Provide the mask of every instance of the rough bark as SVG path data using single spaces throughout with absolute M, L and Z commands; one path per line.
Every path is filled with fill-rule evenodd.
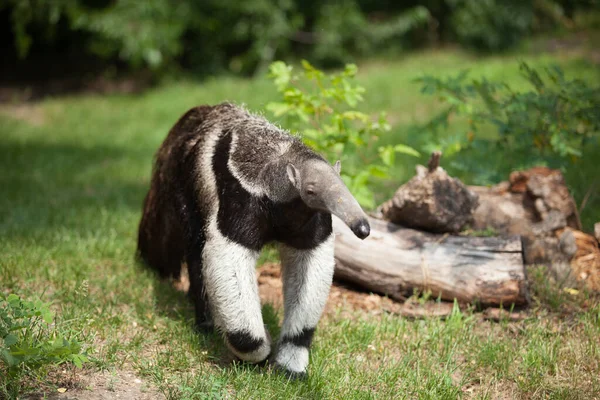
M 498 238 L 468 237 L 433 234 L 403 227 L 370 217 L 371 235 L 362 242 L 338 219 L 334 218 L 336 270 L 335 276 L 398 300 L 402 300 L 413 294 L 414 290 L 429 291 L 433 297 L 448 300 L 456 299 L 460 302 L 492 305 L 527 304 L 528 296 L 525 272 L 523 264 L 521 243 L 518 237 Z
M 479 203 L 473 214 L 472 228 L 478 230 L 493 228 L 500 234 L 511 235 L 518 235 L 522 237 L 525 263 L 547 265 L 556 278 L 568 285 L 577 285 L 577 281 L 584 282 L 591 290 L 600 290 L 600 253 L 597 241 L 591 236 L 581 232 L 581 224 L 575 203 L 569 192 L 562 175 L 559 170 L 552 170 L 545 167 L 537 167 L 526 171 L 516 171 L 511 174 L 508 182 L 503 182 L 491 188 L 485 187 L 469 186 L 470 190 L 478 195 Z
M 588 289 L 600 291 L 600 250 L 598 242 L 596 238 L 583 232 L 568 227 L 556 233 L 562 238 L 566 236 L 572 237 L 572 247 L 574 254 L 571 260 L 570 265 L 573 277 L 578 281 L 585 283 Z
M 383 204 L 380 208 L 382 218 L 401 225 L 433 232 L 458 232 L 471 220 L 473 211 L 477 205 L 477 197 L 461 182 L 457 179 L 450 177 L 443 168 L 439 167 L 441 152 L 433 152 L 427 168 L 420 165 L 416 167 L 417 175 L 398 189 L 392 199 Z

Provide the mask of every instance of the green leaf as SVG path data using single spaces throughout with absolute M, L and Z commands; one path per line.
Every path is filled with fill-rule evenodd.
M 8 334 L 5 338 L 4 336 L 4 343 L 7 348 L 10 347 L 18 342 L 18 337 L 12 334 Z
M 379 153 L 380 157 L 385 165 L 389 167 L 393 166 L 395 159 L 395 153 L 394 148 L 390 145 L 391 146 L 381 147 L 379 149 Z
M 18 360 L 14 357 L 8 349 L 0 349 L 0 358 L 10 367 L 12 367 L 18 364 Z
M 357 72 L 358 72 L 358 68 L 356 64 L 350 63 L 351 64 L 346 64 L 343 74 L 347 77 L 352 77 L 356 76 Z
M 283 115 L 288 112 L 291 108 L 290 104 L 279 102 L 271 102 L 266 105 L 266 109 L 272 113 L 277 117 Z
M 273 78 L 278 91 L 283 91 L 289 84 L 292 78 L 292 71 L 293 67 L 289 66 L 285 63 L 281 61 L 276 61 L 271 64 L 269 68 L 269 77 Z
M 14 293 L 10 293 L 7 298 L 7 302 L 12 305 L 18 303 L 20 300 L 20 298 L 16 295 Z
M 364 113 L 357 111 L 347 111 L 341 114 L 342 118 L 349 120 L 358 120 L 364 123 L 368 122 L 368 116 Z
M 82 368 L 83 364 L 82 360 L 79 355 L 73 355 L 71 358 L 71 360 L 76 367 L 78 368 Z
M 401 144 L 398 144 L 394 145 L 394 152 L 409 155 L 416 157 L 420 157 L 420 153 L 418 151 L 411 147 L 406 145 Z
M 382 166 L 374 164 L 371 164 L 368 169 L 370 174 L 375 177 L 383 179 L 388 178 L 389 176 L 387 169 Z
M 51 324 L 53 320 L 53 312 L 47 309 L 44 309 L 42 313 L 42 317 L 45 322 L 49 324 Z

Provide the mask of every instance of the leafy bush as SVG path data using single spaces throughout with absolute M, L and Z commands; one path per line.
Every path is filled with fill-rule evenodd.
M 25 300 L 14 294 L 6 295 L 0 292 L 0 378 L 0 393 L 0 397 L 16 397 L 21 389 L 22 377 L 39 377 L 48 366 L 69 362 L 79 367 L 88 360 L 87 354 L 83 352 L 81 344 L 76 339 L 67 339 L 58 332 L 53 322 L 53 313 L 49 310 L 49 305 L 38 299 L 33 301 Z
M 65 0 L 8 0 L 0 5 L 0 12 L 7 7 L 10 11 L 10 21 L 14 38 L 14 45 L 18 55 L 22 58 L 26 57 L 32 45 L 33 38 L 29 30 L 34 26 L 42 31 L 43 35 L 51 39 L 57 28 L 60 19 L 74 12 L 76 3 Z
M 16 49 L 21 59 L 26 57 L 34 39 L 33 28 L 41 28 L 44 38 L 48 43 L 62 21 L 69 27 L 73 36 L 82 35 L 89 37 L 87 45 L 90 52 L 105 58 L 122 60 L 134 67 L 146 66 L 156 68 L 173 59 L 182 52 L 180 40 L 186 26 L 189 9 L 185 1 L 174 5 L 167 0 L 156 0 L 140 2 L 133 0 L 121 0 L 113 2 L 102 2 L 99 7 L 92 7 L 87 4 L 95 2 L 87 0 L 8 0 L 7 5 L 11 11 L 11 20 Z M 37 41 L 43 39 L 36 36 Z
M 531 2 L 516 0 L 449 0 L 452 11 L 451 18 L 452 28 L 458 42 L 466 46 L 479 50 L 492 51 L 505 50 L 517 44 L 532 29 L 533 15 L 533 8 Z
M 199 1 L 185 0 L 174 2 L 167 0 L 7 0 L 0 3 L 2 22 L 11 26 L 12 40 L 19 56 L 25 58 L 35 42 L 47 46 L 58 40 L 62 43 L 75 42 L 89 52 L 111 61 L 121 60 L 133 67 L 149 67 L 158 72 L 176 64 L 203 73 L 226 69 L 238 73 L 262 73 L 274 59 L 307 58 L 321 66 L 340 66 L 356 57 L 371 56 L 379 52 L 392 52 L 436 41 L 455 41 L 467 47 L 488 51 L 504 50 L 516 45 L 527 33 L 545 28 L 544 20 L 561 21 L 583 7 L 598 8 L 594 0 L 539 0 L 532 2 L 512 0 L 414 0 L 407 2 L 392 2 L 385 0 L 344 0 L 340 1 L 292 0 L 209 0 Z
M 137 68 L 144 66 L 155 68 L 162 66 L 180 55 L 183 49 L 180 39 L 187 26 L 186 18 L 189 14 L 190 8 L 186 2 L 178 2 L 174 3 L 167 0 L 138 1 L 133 0 L 120 0 L 100 9 L 89 9 L 83 6 L 77 8 L 70 14 L 71 24 L 74 30 L 90 33 L 89 49 L 94 53 L 105 58 L 117 58 L 124 61 Z
M 279 60 L 270 66 L 270 75 L 282 97 L 282 101 L 270 103 L 265 107 L 277 117 L 284 117 L 285 126 L 300 133 L 305 143 L 324 155 L 331 162 L 340 159 L 342 163 L 342 178 L 360 203 L 366 207 L 371 208 L 375 206 L 372 188 L 373 179 L 387 178 L 389 170 L 394 164 L 397 153 L 419 156 L 418 152 L 410 147 L 401 144 L 382 146 L 377 146 L 380 137 L 391 129 L 383 112 L 375 119 L 355 108 L 362 101 L 365 89 L 355 82 L 357 67 L 353 64 L 348 64 L 342 72 L 327 75 L 306 61 L 302 62 L 303 72 L 295 75 L 292 67 Z
M 371 55 L 376 51 L 404 48 L 402 41 L 408 33 L 426 24 L 431 17 L 426 7 L 419 6 L 408 8 L 384 19 L 379 19 L 372 22 L 355 1 L 342 1 L 322 5 L 313 30 L 316 34 L 314 47 L 308 54 L 310 58 L 323 65 L 332 65 L 337 66 L 346 62 L 354 56 L 366 56 Z
M 67 35 L 61 39 L 84 41 L 87 51 L 105 59 L 123 61 L 135 68 L 150 67 L 156 70 L 175 63 L 199 72 L 212 72 L 225 68 L 237 73 L 261 73 L 276 58 L 291 58 L 299 54 L 325 64 L 338 65 L 355 56 L 370 54 L 377 50 L 401 47 L 400 41 L 408 32 L 424 24 L 429 16 L 426 8 L 421 6 L 396 9 L 373 23 L 362 10 L 358 0 L 346 0 L 342 2 L 316 2 L 307 4 L 296 0 L 253 0 L 241 2 L 233 0 L 182 1 L 174 3 L 167 0 L 136 1 L 132 0 L 7 0 L 0 9 L 9 9 L 14 45 L 20 58 L 26 58 L 34 41 L 52 44 L 52 34 L 61 26 Z
M 475 141 L 480 127 L 488 123 L 496 128 L 497 136 L 492 141 L 507 151 L 525 152 L 532 163 L 559 158 L 560 162 L 574 161 L 581 157 L 583 147 L 597 142 L 600 132 L 600 88 L 593 87 L 578 79 L 568 80 L 559 67 L 546 68 L 546 80 L 538 71 L 521 62 L 520 69 L 523 76 L 532 87 L 530 91 L 515 91 L 503 82 L 491 82 L 485 79 L 467 82 L 467 72 L 462 72 L 458 76 L 445 79 L 427 76 L 417 80 L 423 84 L 422 93 L 439 95 L 440 100 L 449 106 L 429 122 L 428 129 L 435 133 L 441 128 L 447 129 L 453 116 L 467 118 L 469 129 L 463 136 L 465 144 L 461 146 L 455 146 L 456 151 L 465 148 Z
M 184 63 L 194 70 L 204 72 L 226 68 L 234 72 L 246 74 L 265 71 L 276 55 L 289 55 L 292 35 L 303 23 L 302 15 L 298 13 L 294 0 L 254 0 L 242 2 L 234 0 L 207 0 L 200 2 L 189 2 L 191 11 L 187 19 L 187 29 L 183 39 L 187 51 L 184 57 Z

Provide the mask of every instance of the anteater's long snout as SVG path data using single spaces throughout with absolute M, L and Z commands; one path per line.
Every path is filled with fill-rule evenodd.
M 370 232 L 370 225 L 367 219 L 365 218 L 357 221 L 350 226 L 349 226 L 352 231 L 358 238 L 363 239 L 367 238 L 369 236 Z
M 329 192 L 326 197 L 326 202 L 328 211 L 340 218 L 352 231 L 358 238 L 363 239 L 367 238 L 370 233 L 370 226 L 366 215 L 359 204 L 346 187 L 340 182 L 340 184 L 335 186 Z

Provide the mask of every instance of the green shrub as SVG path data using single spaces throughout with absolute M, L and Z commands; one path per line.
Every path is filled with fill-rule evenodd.
M 180 39 L 187 26 L 186 18 L 189 14 L 190 8 L 186 2 L 171 2 L 167 0 L 138 1 L 134 0 L 121 0 L 110 2 L 109 6 L 98 9 L 90 9 L 83 6 L 79 7 L 71 15 L 71 24 L 74 30 L 81 31 L 91 34 L 88 46 L 92 52 L 105 58 L 116 58 L 126 62 L 135 68 L 146 66 L 153 68 L 158 68 L 167 64 L 181 54 L 183 49 Z
M 368 17 L 355 1 L 339 1 L 341 2 L 326 3 L 322 5 L 313 30 L 317 34 L 313 49 L 306 55 L 319 64 L 326 66 L 339 66 L 354 57 L 370 56 L 375 52 L 394 50 L 400 50 L 406 47 L 403 39 L 412 31 L 427 24 L 430 19 L 429 11 L 424 6 L 417 6 L 394 12 L 385 18 L 379 18 L 375 21 L 369 21 Z
M 479 50 L 492 51 L 505 50 L 519 43 L 523 37 L 531 31 L 533 19 L 533 7 L 531 2 L 516 0 L 449 0 L 452 9 L 451 20 L 452 29 L 458 42 L 466 46 Z
M 596 0 L 539 0 L 532 2 L 512 0 L 416 0 L 405 2 L 354 0 L 328 1 L 304 0 L 207 0 L 201 1 L 183 0 L 175 2 L 167 0 L 7 0 L 0 3 L 0 11 L 9 10 L 0 15 L 11 15 L 4 21 L 10 24 L 14 46 L 21 58 L 26 58 L 35 41 L 49 47 L 54 43 L 77 43 L 77 47 L 107 60 L 124 62 L 134 68 L 149 67 L 159 72 L 177 64 L 197 72 L 212 73 L 223 69 L 246 74 L 265 72 L 272 60 L 306 58 L 321 66 L 340 66 L 355 58 L 395 52 L 440 40 L 457 42 L 466 47 L 487 51 L 505 50 L 515 46 L 529 33 L 556 26 L 580 9 L 599 8 Z
M 481 145 L 485 143 L 500 147 L 503 151 L 523 154 L 530 164 L 553 162 L 563 166 L 565 162 L 575 161 L 582 156 L 584 147 L 597 144 L 600 135 L 600 89 L 578 79 L 567 79 L 559 67 L 545 68 L 545 77 L 525 63 L 520 63 L 520 71 L 532 89 L 525 91 L 515 91 L 503 82 L 491 82 L 485 79 L 467 81 L 468 72 L 462 72 L 458 76 L 445 79 L 428 76 L 417 79 L 423 85 L 422 93 L 436 95 L 448 106 L 427 125 L 427 130 L 438 140 L 437 133 L 441 128 L 448 129 L 451 120 L 462 121 L 467 120 L 468 127 L 461 135 L 462 139 L 452 144 L 437 141 L 436 145 L 444 147 L 451 154 L 478 144 Z M 497 134 L 493 137 L 478 137 L 482 126 L 491 126 L 495 128 Z
M 408 7 L 395 9 L 373 23 L 361 9 L 358 0 L 346 0 L 342 2 L 316 2 L 309 4 L 295 0 L 251 0 L 242 2 L 233 0 L 180 1 L 156 0 L 139 1 L 131 0 L 7 0 L 0 8 L 9 10 L 14 45 L 20 58 L 26 58 L 34 41 L 51 46 L 54 34 L 61 25 L 65 35 L 61 41 L 82 40 L 87 51 L 104 59 L 122 61 L 134 68 L 145 67 L 161 70 L 176 63 L 198 72 L 210 73 L 223 69 L 245 74 L 264 72 L 272 61 L 279 58 L 293 58 L 299 54 L 324 64 L 339 65 L 354 56 L 372 55 L 374 51 L 403 47 L 400 40 L 410 31 L 428 21 L 429 15 L 425 7 Z
M 0 398 L 5 397 L 15 398 L 21 390 L 24 377 L 36 378 L 43 375 L 47 367 L 69 362 L 79 367 L 88 360 L 87 353 L 83 351 L 80 343 L 75 338 L 67 338 L 58 331 L 53 321 L 54 316 L 48 305 L 40 300 L 25 300 L 14 294 L 6 295 L 0 292 Z
M 186 48 L 184 63 L 193 70 L 201 72 L 212 72 L 225 68 L 236 73 L 248 74 L 265 71 L 277 55 L 289 55 L 291 43 L 290 39 L 303 22 L 302 15 L 298 13 L 295 2 L 291 0 L 253 0 L 241 2 L 234 0 L 207 0 L 199 2 L 189 2 L 191 12 L 187 19 L 187 29 L 182 39 Z
M 375 119 L 355 109 L 362 100 L 365 89 L 354 82 L 358 67 L 349 63 L 342 72 L 327 75 L 306 61 L 302 62 L 302 73 L 294 74 L 293 67 L 279 61 L 270 65 L 270 75 L 282 97 L 282 101 L 270 103 L 265 107 L 277 117 L 284 117 L 283 121 L 287 128 L 300 133 L 305 143 L 324 155 L 331 162 L 340 159 L 342 163 L 342 178 L 361 205 L 372 209 L 375 205 L 372 188 L 375 179 L 387 178 L 389 170 L 394 164 L 397 153 L 419 156 L 418 152 L 410 147 L 401 144 L 382 146 L 376 145 L 381 136 L 391 129 L 383 112 Z
M 11 20 L 17 54 L 23 59 L 27 56 L 34 39 L 49 43 L 62 20 L 72 32 L 72 37 L 86 35 L 88 51 L 105 59 L 117 59 L 125 62 L 135 68 L 143 66 L 158 68 L 182 53 L 180 39 L 186 27 L 189 11 L 188 2 L 182 2 L 175 5 L 167 0 L 151 0 L 147 1 L 123 0 L 112 2 L 103 1 L 97 8 L 87 4 L 95 2 L 83 0 L 9 0 L 0 9 L 7 6 L 11 11 Z M 32 32 L 38 32 L 36 38 Z

